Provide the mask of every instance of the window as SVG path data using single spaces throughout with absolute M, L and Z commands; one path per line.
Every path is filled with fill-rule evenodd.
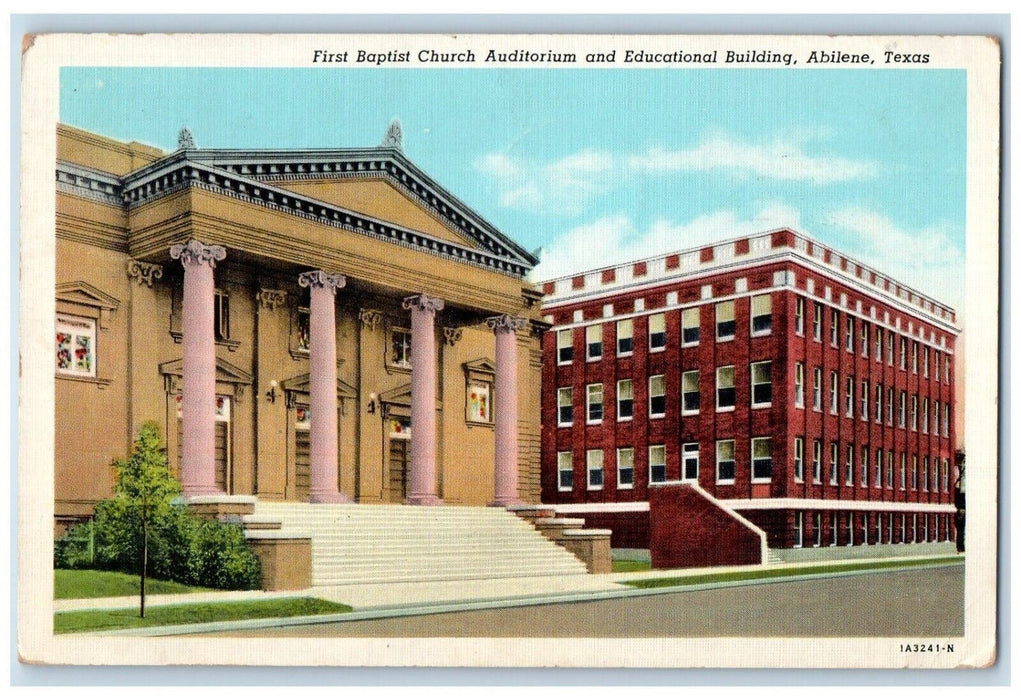
M 923 527 L 921 537 L 921 541 L 924 542 L 928 541 L 929 521 L 929 517 L 928 513 L 924 514 Z
M 837 442 L 831 442 L 830 459 L 830 476 L 829 483 L 832 485 L 836 485 L 838 481 L 838 446 Z
M 682 471 L 681 478 L 685 481 L 692 481 L 697 482 L 699 475 L 699 443 L 685 443 L 682 447 Z
M 813 482 L 817 484 L 822 482 L 821 467 L 821 452 L 822 444 L 820 440 L 814 440 L 813 445 Z
M 803 513 L 799 511 L 794 514 L 793 545 L 793 547 L 798 548 L 803 547 Z
M 918 542 L 918 517 L 917 513 L 912 514 L 912 521 L 911 542 Z
M 682 315 L 682 344 L 685 346 L 692 346 L 698 344 L 700 337 L 700 306 L 683 310 Z
M 938 492 L 939 488 L 939 461 L 937 458 L 933 457 L 931 461 L 930 482 L 931 483 L 930 490 L 934 493 Z M 926 459 L 926 463 L 929 464 L 929 458 L 927 455 Z
M 837 310 L 831 308 L 830 331 L 830 342 L 831 346 L 836 347 L 838 346 L 838 342 L 839 314 Z
M 910 491 L 916 491 L 918 487 L 918 460 L 917 455 L 912 455 L 911 462 L 910 487 Z
M 650 483 L 662 483 L 666 481 L 666 472 L 665 449 L 665 445 L 654 445 L 649 447 L 649 475 Z
M 771 440 L 767 437 L 760 437 L 751 439 L 752 463 L 752 481 L 767 481 L 771 480 L 772 474 L 772 461 Z
M 619 421 L 630 420 L 633 418 L 633 383 L 631 379 L 624 379 L 617 382 L 617 418 Z
M 629 489 L 633 487 L 634 479 L 634 452 L 633 448 L 617 448 L 617 487 L 620 489 Z
M 854 399 L 854 379 L 850 376 L 846 378 L 845 397 L 845 413 L 846 417 L 853 417 Z
M 467 384 L 467 398 L 466 417 L 468 422 L 479 423 L 493 423 L 493 407 L 491 398 L 492 392 L 492 386 L 490 382 L 474 380 Z
M 752 407 L 766 407 L 771 405 L 772 394 L 771 375 L 771 361 L 751 363 L 751 381 Z
M 868 446 L 862 445 L 860 452 L 860 485 L 867 488 L 868 482 L 869 450 Z
M 889 450 L 887 453 L 887 476 L 886 489 L 893 489 L 894 477 L 893 459 L 894 461 L 893 451 Z
M 559 365 L 571 364 L 573 357 L 573 329 L 565 329 L 557 332 L 557 360 Z
M 900 339 L 899 348 L 899 366 L 901 370 L 906 370 L 907 352 L 907 345 L 906 338 L 902 336 Z
M 883 388 L 881 383 L 877 383 L 875 386 L 875 405 L 874 410 L 875 414 L 874 418 L 876 423 L 881 423 L 882 419 L 882 408 Z
M 893 366 L 894 362 L 894 335 L 892 331 L 887 331 L 887 351 L 888 365 Z
M 804 478 L 804 439 L 800 437 L 796 437 L 794 441 L 794 479 L 798 482 L 802 482 Z
M 911 398 L 910 427 L 911 430 L 917 430 L 918 420 L 917 422 L 918 414 L 918 399 L 917 395 L 912 395 Z
M 800 362 L 795 362 L 795 406 L 798 408 L 804 408 L 804 364 Z
M 882 484 L 882 449 L 878 447 L 875 451 L 874 476 L 874 484 L 875 488 L 881 488 Z
M 822 391 L 822 368 L 817 366 L 814 370 L 813 397 L 813 406 L 814 410 L 821 411 Z
M 814 541 L 814 546 L 817 547 L 821 546 L 822 536 L 821 513 L 816 512 L 813 519 Z
M 901 513 L 900 518 L 900 540 L 902 543 L 906 542 L 906 515 Z
M 929 347 L 925 346 L 923 349 L 923 378 L 929 378 L 930 351 Z
M 586 326 L 586 357 L 587 361 L 594 361 L 602 359 L 602 325 Z
M 923 433 L 928 433 L 929 423 L 929 397 L 924 397 L 922 401 L 922 422 L 921 429 Z
M 900 477 L 899 482 L 899 487 L 902 492 L 906 489 L 906 453 L 900 453 L 900 469 L 899 473 Z
M 231 336 L 230 331 L 230 318 L 229 295 L 225 290 L 215 290 L 214 317 L 214 335 L 216 340 L 221 341 L 230 340 Z
M 633 350 L 633 323 L 632 319 L 624 319 L 618 321 L 616 325 L 616 351 L 618 356 L 627 356 L 632 354 Z
M 699 374 L 698 370 L 683 372 L 682 379 L 682 413 L 686 415 L 698 414 L 700 407 L 700 397 Z
M 736 327 L 734 317 L 734 301 L 727 301 L 716 304 L 716 312 L 717 340 L 721 341 L 726 340 L 730 340 L 734 338 Z
M 889 387 L 887 394 L 887 425 L 893 425 L 894 403 L 894 397 L 895 391 L 893 387 Z
M 304 353 L 308 353 L 310 346 L 310 308 L 306 307 L 299 307 L 297 310 L 296 322 L 297 328 L 297 350 Z
M 939 435 L 940 431 L 940 403 L 938 400 L 934 402 L 933 421 L 933 435 Z
M 951 371 L 950 370 L 951 361 L 949 356 L 947 356 L 944 361 L 944 383 L 949 384 Z
M 795 331 L 798 336 L 804 335 L 804 299 L 798 296 L 795 301 Z
M 876 362 L 882 362 L 883 328 L 876 327 L 874 335 L 875 343 L 874 354 Z
M 594 450 L 587 450 L 586 455 L 588 486 L 588 490 L 600 490 L 603 486 L 603 451 L 599 449 Z
M 853 471 L 854 467 L 853 463 L 854 457 L 854 450 L 852 444 L 848 443 L 846 446 L 845 473 L 845 485 L 849 486 L 853 486 Z
M 836 371 L 832 371 L 830 378 L 830 413 L 835 415 L 837 413 L 838 403 L 838 376 Z
M 572 387 L 563 387 L 558 389 L 558 426 L 570 426 L 573 422 L 573 391 Z
M 771 333 L 771 294 L 753 296 L 751 300 L 751 309 L 752 313 L 751 324 L 751 329 L 752 335 L 765 335 Z
M 735 478 L 735 463 L 734 440 L 721 440 L 716 442 L 716 451 L 717 483 L 733 483 Z
M 573 487 L 573 453 L 569 451 L 558 452 L 557 470 L 558 476 L 558 491 L 571 491 Z
M 735 405 L 734 372 L 734 366 L 717 367 L 716 385 L 717 383 L 717 410 L 732 410 Z
M 649 326 L 649 347 L 651 352 L 655 352 L 662 351 L 666 345 L 666 332 L 665 315 L 663 313 L 650 315 L 648 320 Z
M 853 353 L 854 349 L 854 318 L 847 314 L 846 318 L 845 347 L 847 351 Z
M 920 482 L 922 491 L 927 493 L 929 489 L 929 456 L 924 456 L 922 462 L 922 466 Z
M 912 373 L 917 374 L 918 372 L 918 341 L 912 341 L 911 352 L 912 369 Z
M 943 434 L 944 437 L 949 437 L 950 421 L 950 407 L 949 403 L 945 403 L 944 406 Z
M 868 420 L 868 414 L 869 398 L 868 394 L 869 390 L 869 385 L 867 380 L 862 380 L 861 385 L 861 395 L 860 399 L 861 407 L 861 418 L 864 422 Z
M 96 377 L 96 323 L 94 319 L 61 314 L 56 316 L 55 343 L 55 360 L 56 372 L 62 375 L 84 377 Z
M 934 361 L 934 377 L 938 380 L 940 376 L 940 351 L 933 351 Z
M 601 383 L 587 385 L 587 423 L 601 423 L 603 415 L 603 388 Z
M 838 525 L 839 521 L 838 514 L 832 511 L 830 521 L 830 529 L 831 531 L 830 546 L 836 546 L 838 543 Z
M 821 341 L 822 333 L 822 305 L 818 302 L 814 302 L 813 309 L 813 337 L 815 341 Z
M 860 335 L 861 337 L 861 355 L 864 357 L 868 357 L 869 340 L 869 327 L 867 323 L 863 321 L 861 325 Z
M 944 459 L 942 463 L 942 492 L 949 492 L 949 463 L 948 459 Z
M 664 375 L 656 375 L 649 378 L 649 416 L 653 418 L 665 416 L 666 401 L 665 390 L 665 379 Z

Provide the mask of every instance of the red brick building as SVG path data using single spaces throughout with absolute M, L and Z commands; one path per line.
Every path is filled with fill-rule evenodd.
M 780 230 L 544 282 L 544 319 L 553 325 L 543 338 L 542 435 L 542 498 L 560 512 L 585 517 L 587 525 L 614 529 L 614 547 L 649 547 L 649 485 L 692 481 L 720 504 L 764 530 L 770 547 L 780 548 L 953 540 L 955 428 L 954 347 L 958 332 L 954 310 L 790 229 Z

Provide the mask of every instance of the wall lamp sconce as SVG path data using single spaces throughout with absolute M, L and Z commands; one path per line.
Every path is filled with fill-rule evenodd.
M 277 396 L 277 390 L 278 384 L 277 380 L 271 380 L 269 383 L 269 390 L 266 394 L 266 397 L 269 402 L 274 403 Z
M 376 393 L 370 393 L 369 397 L 369 401 L 367 407 L 367 412 L 370 414 L 376 414 L 376 404 L 378 397 Z

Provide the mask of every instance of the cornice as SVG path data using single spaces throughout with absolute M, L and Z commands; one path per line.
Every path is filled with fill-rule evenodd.
M 527 264 L 405 228 L 310 197 L 279 188 L 256 179 L 183 158 L 186 150 L 160 162 L 159 167 L 148 167 L 126 178 L 122 196 L 130 210 L 187 188 L 198 188 L 285 213 L 411 248 L 461 263 L 523 279 L 531 267 Z
M 58 161 L 56 168 L 56 181 L 57 191 L 83 197 L 118 207 L 123 209 L 124 203 L 122 197 L 122 186 L 119 178 L 108 173 L 64 161 Z

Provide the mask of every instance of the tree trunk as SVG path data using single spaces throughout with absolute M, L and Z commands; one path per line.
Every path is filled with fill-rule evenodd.
M 140 579 L 140 617 L 144 619 L 145 611 L 146 578 L 147 562 L 148 534 L 147 529 L 147 523 L 143 515 L 142 529 L 143 527 L 143 552 Z

